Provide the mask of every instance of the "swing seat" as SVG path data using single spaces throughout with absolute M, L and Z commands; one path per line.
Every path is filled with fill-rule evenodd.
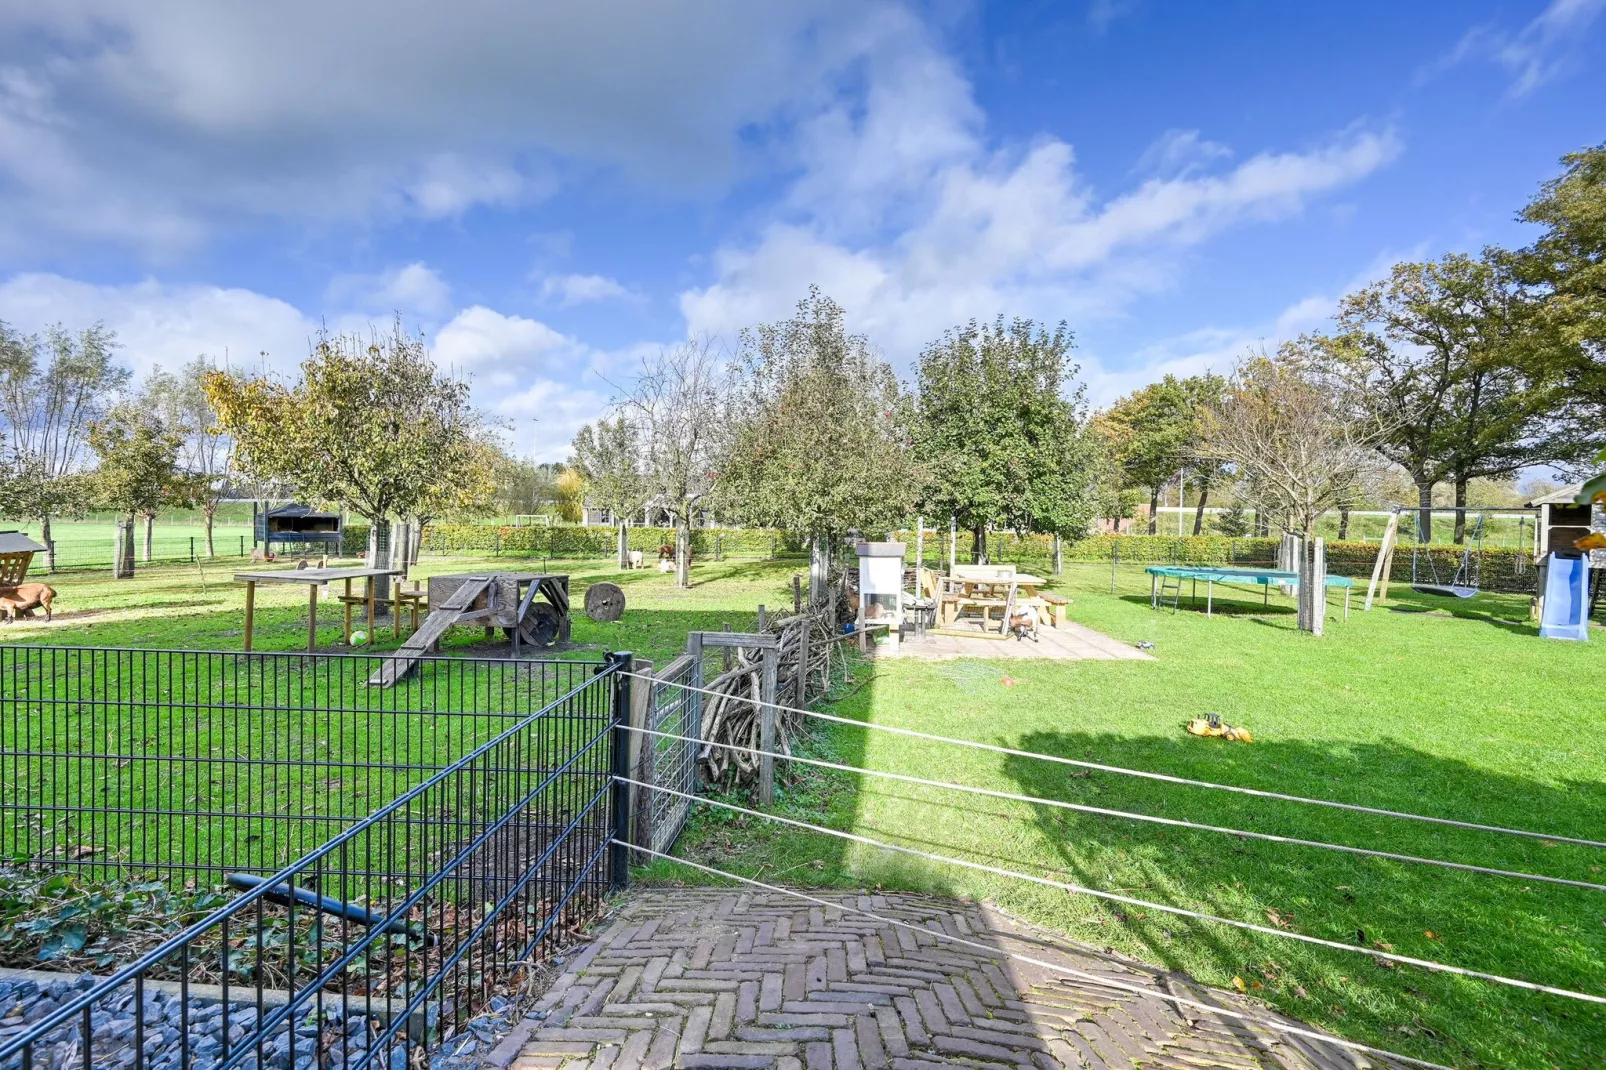
M 1427 595 L 1465 599 L 1470 598 L 1480 592 L 1478 588 L 1469 586 L 1413 584 L 1413 590 Z

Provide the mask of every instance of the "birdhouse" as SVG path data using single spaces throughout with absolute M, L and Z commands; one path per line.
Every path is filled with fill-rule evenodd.
M 13 530 L 0 532 L 0 587 L 14 586 L 23 582 L 35 553 L 46 551 L 46 547 L 34 541 L 25 534 Z

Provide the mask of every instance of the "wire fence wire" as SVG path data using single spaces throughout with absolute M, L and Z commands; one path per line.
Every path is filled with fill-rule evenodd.
M 21 1033 L 0 1040 L 0 1067 L 134 1067 L 137 1070 L 426 1064 L 425 1049 L 452 1033 L 594 914 L 614 875 L 619 662 L 536 666 L 534 671 L 497 684 L 530 701 L 527 709 L 430 708 L 373 693 L 376 719 L 348 722 L 333 700 L 367 658 L 143 661 L 130 652 L 28 651 L 4 678 L 8 725 L 23 711 L 78 711 L 135 751 L 148 769 L 134 780 L 116 779 L 139 821 L 95 826 L 123 831 L 118 865 L 190 875 L 269 868 L 271 876 L 233 880 L 246 891 L 86 990 L 65 996 Z M 204 833 L 191 839 L 162 816 L 173 801 L 163 777 L 183 776 L 184 790 L 205 792 L 218 769 L 253 777 L 250 789 L 207 797 L 200 814 L 179 819 L 201 827 L 230 823 L 228 809 L 249 808 L 246 827 L 285 829 L 275 851 L 333 832 L 282 867 L 245 837 Z M 40 770 L 79 772 L 46 795 L 70 811 L 65 784 L 84 785 L 77 760 L 53 751 L 8 759 L 1 787 L 14 815 L 37 807 Z M 269 714 L 265 738 L 293 746 L 355 748 L 302 772 L 289 797 L 256 799 L 254 792 L 282 788 L 297 762 L 288 752 L 242 762 L 230 752 L 257 749 L 264 736 L 227 724 Z M 426 675 L 421 689 L 462 696 L 496 693 L 486 690 L 516 666 L 471 663 Z M 339 802 L 369 799 L 372 812 L 298 819 L 297 802 L 334 801 L 337 793 L 306 794 L 311 782 L 355 774 L 365 789 Z M 256 685 L 279 679 L 279 689 L 249 702 L 220 700 L 250 695 L 205 674 L 201 693 L 220 703 L 203 707 L 196 698 L 196 678 L 167 670 L 224 664 Z M 215 718 L 210 732 L 142 735 L 155 727 L 154 695 L 171 686 L 180 695 L 160 713 L 169 721 Z M 87 863 L 59 851 L 57 839 L 25 829 L 44 864 Z M 416 745 L 426 719 L 447 733 L 439 757 L 422 757 Z M 122 761 L 113 747 L 88 759 L 103 778 Z M 163 675 L 134 690 L 129 665 L 156 665 Z M 123 681 L 104 701 L 79 686 L 85 679 Z M 402 733 L 407 760 L 390 761 L 387 744 Z M 276 696 L 299 697 L 288 720 L 273 706 Z M 200 757 L 153 754 L 152 742 Z M 279 827 L 267 819 L 276 806 L 291 803 Z

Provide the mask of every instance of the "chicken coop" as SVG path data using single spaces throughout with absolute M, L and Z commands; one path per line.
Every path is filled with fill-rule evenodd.
M 321 511 L 305 505 L 291 503 L 266 509 L 258 508 L 255 513 L 255 543 L 270 551 L 291 550 L 309 550 L 336 555 L 342 550 L 343 526 L 339 513 Z

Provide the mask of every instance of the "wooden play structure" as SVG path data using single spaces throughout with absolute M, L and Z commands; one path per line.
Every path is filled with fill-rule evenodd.
M 35 553 L 44 552 L 47 548 L 17 530 L 0 531 L 0 588 L 15 586 L 24 582 Z
M 539 649 L 570 639 L 570 606 L 567 574 L 509 573 L 458 574 L 431 577 L 428 581 L 428 617 L 405 643 L 389 656 L 368 681 L 373 686 L 390 687 L 411 673 L 421 659 L 429 655 L 452 626 L 480 624 L 489 638 L 499 626 L 512 641 L 514 658 L 527 646 Z
M 350 646 L 353 605 L 366 605 L 369 636 L 373 634 L 376 610 L 376 579 L 400 574 L 398 570 L 362 568 L 305 568 L 239 573 L 234 576 L 235 581 L 246 583 L 243 650 L 252 651 L 254 632 L 255 590 L 259 583 L 286 584 L 304 584 L 308 586 L 308 652 L 315 651 L 317 642 L 317 608 L 319 587 L 331 582 L 344 582 L 344 595 L 339 599 L 344 605 L 344 642 Z M 352 582 L 359 579 L 365 580 L 366 593 L 360 596 L 352 594 Z M 399 626 L 399 606 L 395 617 Z

